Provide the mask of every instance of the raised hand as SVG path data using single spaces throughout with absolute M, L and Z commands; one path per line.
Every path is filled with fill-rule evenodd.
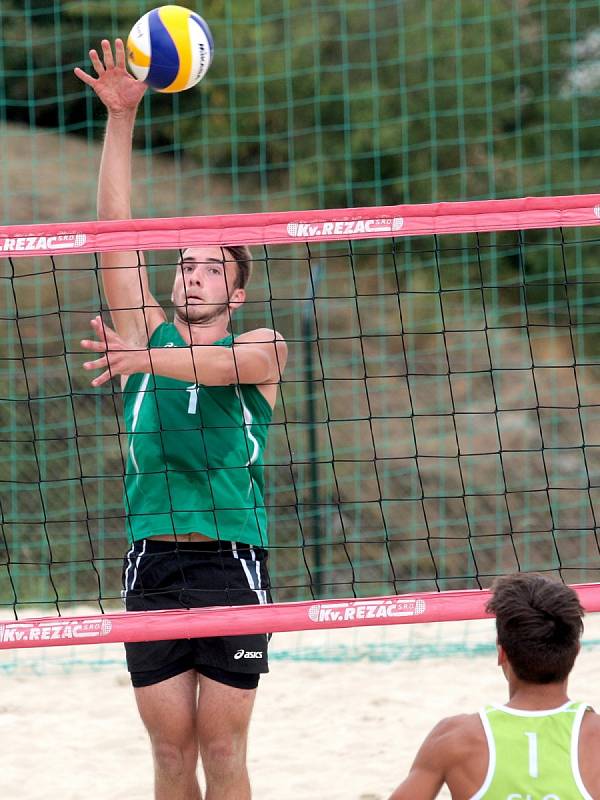
M 101 41 L 102 51 L 102 59 L 94 48 L 89 53 L 92 65 L 98 77 L 94 77 L 78 67 L 74 71 L 75 75 L 94 90 L 110 113 L 118 114 L 134 111 L 137 107 L 147 88 L 146 84 L 133 78 L 127 71 L 126 66 L 124 42 L 118 37 L 115 41 L 115 54 L 114 59 L 110 42 L 105 39 Z
M 139 372 L 151 372 L 152 368 L 149 351 L 146 347 L 140 346 L 126 341 L 111 328 L 103 322 L 102 317 L 98 316 L 91 320 L 91 326 L 98 340 L 82 340 L 81 345 L 84 349 L 103 354 L 99 359 L 83 363 L 84 370 L 103 370 L 101 374 L 91 381 L 91 386 L 98 386 L 102 385 L 118 375 L 127 375 Z

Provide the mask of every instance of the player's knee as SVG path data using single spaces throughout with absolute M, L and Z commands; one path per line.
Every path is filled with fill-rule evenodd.
M 152 742 L 153 757 L 156 769 L 162 773 L 170 776 L 174 779 L 179 778 L 189 773 L 195 772 L 197 760 L 197 749 L 187 744 L 187 746 L 163 740 L 156 740 Z
M 246 748 L 245 741 L 232 736 L 227 738 L 216 738 L 205 743 L 202 748 L 202 761 L 208 779 L 219 780 L 229 779 L 244 772 L 246 765 Z

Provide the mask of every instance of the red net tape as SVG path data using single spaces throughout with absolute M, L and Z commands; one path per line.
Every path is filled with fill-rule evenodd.
M 158 250 L 203 245 L 252 245 L 363 239 L 544 228 L 592 226 L 600 224 L 600 194 L 587 195 L 527 198 L 327 210 L 185 217 L 161 219 L 141 219 L 0 227 L 0 256 L 17 257 L 131 250 Z
M 485 607 L 491 595 L 490 590 L 464 590 L 369 598 L 279 603 L 270 605 L 145 612 L 129 612 L 91 616 L 42 618 L 0 623 L 0 649 L 139 641 L 308 630 L 481 619 L 486 618 Z M 573 585 L 586 611 L 600 611 L 600 584 Z

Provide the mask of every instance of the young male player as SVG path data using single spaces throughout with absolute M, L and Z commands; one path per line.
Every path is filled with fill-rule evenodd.
M 91 382 L 97 387 L 116 375 L 122 375 L 125 420 L 129 438 L 125 485 L 127 524 L 131 547 L 124 564 L 124 594 L 128 610 L 268 603 L 267 534 L 263 492 L 262 453 L 288 350 L 280 335 L 269 329 L 252 330 L 233 340 L 229 332 L 230 315 L 243 303 L 252 260 L 246 247 L 191 247 L 182 252 L 171 293 L 176 315 L 172 324 L 150 292 L 145 268 L 135 252 L 102 253 L 101 275 L 115 330 L 97 318 L 91 322 L 99 341 L 85 340 L 83 346 L 102 355 L 84 367 L 102 372 Z M 206 800 L 247 800 L 251 794 L 246 765 L 247 735 L 259 674 L 267 671 L 267 639 L 265 635 L 126 644 L 126 654 L 139 712 L 151 739 L 154 760 L 156 800 L 201 800 L 196 772 L 199 753 L 206 777 Z M 90 56 L 97 78 L 76 68 L 76 75 L 94 90 L 109 111 L 98 186 L 98 217 L 105 220 L 131 218 L 131 156 L 134 121 L 145 87 L 126 73 L 123 41 L 116 40 L 114 57 L 109 41 L 102 41 L 102 58 L 92 49 Z
M 597 800 L 600 796 L 600 717 L 584 703 L 571 702 L 567 695 L 567 681 L 580 647 L 583 610 L 573 589 L 537 574 L 517 574 L 500 579 L 496 584 L 487 611 L 496 615 L 498 659 L 508 682 L 509 700 L 506 705 L 489 705 L 478 714 L 466 714 L 442 720 L 425 739 L 406 779 L 393 793 L 390 800 L 434 800 L 445 782 L 454 800 Z

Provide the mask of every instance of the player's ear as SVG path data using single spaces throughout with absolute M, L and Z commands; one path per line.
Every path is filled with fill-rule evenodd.
M 500 643 L 496 640 L 497 652 L 497 662 L 498 666 L 504 667 L 506 665 L 507 661 L 506 653 L 504 649 Z
M 241 288 L 237 288 L 230 294 L 229 306 L 232 311 L 240 307 L 244 302 L 246 298 L 246 294 L 245 289 Z

